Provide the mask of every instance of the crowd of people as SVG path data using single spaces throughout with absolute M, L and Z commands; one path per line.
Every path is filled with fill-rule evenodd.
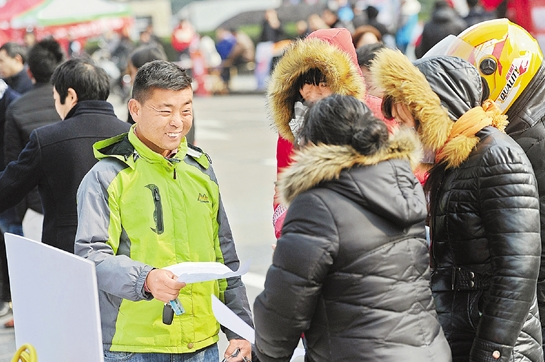
M 397 48 L 411 57 L 420 58 L 440 40 L 449 34 L 456 35 L 475 23 L 495 18 L 495 13 L 484 10 L 478 0 L 467 0 L 468 12 L 462 16 L 451 0 L 436 0 L 430 18 L 425 24 L 421 25 L 419 18 L 421 6 L 418 0 L 403 0 L 396 9 L 387 3 L 374 6 L 362 1 L 352 2 L 345 0 L 327 1 L 323 9 L 309 15 L 295 24 L 295 34 L 288 33 L 285 28 L 286 24 L 280 18 L 276 9 L 268 9 L 264 13 L 259 36 L 252 40 L 242 29 L 221 27 L 217 29 L 212 47 L 208 36 L 201 37 L 187 19 L 181 19 L 179 25 L 173 30 L 172 43 L 179 56 L 190 67 L 195 56 L 203 57 L 207 70 L 207 76 L 211 79 L 207 85 L 209 93 L 226 94 L 231 91 L 231 74 L 239 70 L 254 71 L 258 90 L 265 90 L 270 74 L 287 45 L 292 41 L 302 38 L 319 29 L 344 28 L 351 32 L 355 48 L 368 44 L 380 43 L 392 48 Z
M 96 268 L 105 361 L 166 361 L 175 358 L 186 361 L 288 361 L 302 339 L 308 361 L 365 361 L 544 362 L 543 340 L 545 321 L 545 116 L 542 99 L 545 80 L 543 55 L 536 40 L 522 28 L 506 19 L 485 20 L 468 29 L 462 25 L 453 32 L 450 45 L 422 42 L 432 54 L 413 61 L 397 35 L 378 22 L 379 9 L 369 6 L 360 25 L 353 7 L 340 0 L 338 9 L 325 8 L 310 30 L 300 26 L 301 36 L 282 44 L 278 56 L 269 48 L 266 95 L 272 122 L 277 132 L 277 175 L 272 217 L 277 240 L 264 288 L 251 307 L 240 276 L 191 284 L 182 283 L 167 266 L 183 262 L 219 262 L 236 271 L 240 263 L 210 156 L 189 139 L 194 120 L 195 52 L 208 47 L 189 22 L 182 20 L 171 37 L 180 59 L 171 62 L 149 28 L 141 36 L 141 44 L 133 49 L 120 39 L 118 56 L 132 79 L 127 120 L 119 120 L 108 100 L 112 86 L 108 72 L 89 57 L 68 55 L 54 38 L 39 39 L 28 49 L 11 41 L 0 46 L 0 147 L 4 169 L 0 174 L 0 231 L 22 234 L 21 218 L 28 207 L 44 214 L 42 242 L 94 262 Z M 219 28 L 213 49 L 220 55 L 216 70 L 228 88 L 232 68 L 263 55 L 242 32 Z M 225 352 L 218 349 L 220 325 L 212 313 L 211 293 L 255 330 L 255 344 L 221 326 L 229 342 Z M 273 46 L 287 39 L 276 11 L 266 11 L 259 43 Z M 10 293 L 5 246 L 0 242 L 0 315 L 9 313 Z M 451 7 L 440 0 L 434 6 L 438 13 Z M 191 71 L 182 66 L 184 56 L 193 61 Z M 173 313 L 172 302 L 177 301 L 185 310 Z

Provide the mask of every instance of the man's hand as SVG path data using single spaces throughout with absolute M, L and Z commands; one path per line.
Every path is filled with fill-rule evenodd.
M 233 339 L 229 341 L 229 344 L 224 354 L 225 360 L 229 362 L 251 362 L 251 345 L 249 341 L 242 339 Z M 236 357 L 231 357 L 237 348 L 240 350 Z
M 179 295 L 179 290 L 186 286 L 186 283 L 180 282 L 177 281 L 177 276 L 172 273 L 171 271 L 163 269 L 154 269 L 146 276 L 146 284 L 154 298 L 167 304 L 171 300 L 175 300 Z

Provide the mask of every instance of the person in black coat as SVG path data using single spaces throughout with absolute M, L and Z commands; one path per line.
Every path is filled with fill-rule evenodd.
M 466 23 L 467 27 L 470 27 L 478 23 L 485 21 L 491 20 L 495 18 L 495 13 L 492 11 L 487 11 L 482 5 L 480 0 L 466 0 L 469 10 L 466 16 L 463 18 Z
M 4 160 L 6 165 L 10 162 L 15 161 L 30 139 L 30 133 L 35 129 L 61 120 L 55 108 L 55 102 L 52 96 L 51 76 L 58 65 L 64 61 L 64 53 L 59 43 L 53 39 L 47 38 L 35 44 L 28 52 L 28 71 L 34 81 L 34 85 L 32 89 L 25 93 L 16 101 L 11 104 L 7 111 L 4 129 Z M 17 206 L 19 214 L 22 218 L 29 207 L 38 213 L 42 213 L 42 208 L 37 189 L 28 194 L 24 201 Z
M 0 76 L 12 89 L 21 94 L 22 94 L 32 89 L 33 85 L 31 80 L 27 73 L 26 63 L 27 51 L 22 45 L 14 42 L 7 42 L 0 46 Z
M 271 42 L 275 43 L 288 38 L 279 19 L 277 13 L 275 9 L 267 9 L 264 15 L 264 19 L 261 24 L 261 33 L 258 42 Z
M 50 79 L 55 69 L 64 59 L 64 53 L 59 43 L 53 39 L 48 38 L 37 43 L 29 50 L 27 62 L 28 66 L 28 72 L 34 80 L 34 86 L 9 106 L 7 110 L 5 124 L 3 130 L 3 157 L 5 165 L 17 159 L 19 155 L 29 140 L 30 134 L 35 128 L 60 121 L 60 118 L 56 111 L 51 88 Z M 28 208 L 41 214 L 43 210 L 38 192 L 35 188 L 15 207 L 18 224 L 22 227 L 22 221 Z M 1 300 L 10 301 L 10 287 L 8 269 L 6 260 L 4 239 L 0 236 L 0 278 L 2 279 Z M 4 230 L 8 232 L 14 231 Z
M 415 56 L 420 59 L 429 50 L 443 39 L 449 35 L 457 35 L 467 28 L 467 25 L 463 19 L 454 8 L 452 8 L 446 0 L 436 0 L 433 11 L 431 15 L 431 19 L 425 24 L 422 31 L 421 40 L 415 49 Z
M 33 84 L 28 74 L 26 65 L 27 56 L 27 52 L 26 48 L 19 44 L 14 42 L 8 42 L 0 46 L 0 75 L 9 87 L 19 94 L 23 94 L 32 89 Z M 0 226 L 1 232 L 8 232 L 19 235 L 23 235 L 22 220 L 22 216 L 17 213 L 16 207 L 4 210 L 0 215 Z M 6 113 L 3 113 L 0 125 L 0 161 L 2 164 L 1 170 L 4 168 L 4 133 Z M 0 251 L 0 260 L 5 259 L 4 252 Z M 0 250 L 4 247 L 0 237 Z M 1 267 L 6 271 L 5 267 Z
M 44 215 L 42 242 L 69 252 L 73 253 L 75 236 L 77 227 L 76 192 L 83 177 L 97 161 L 94 156 L 92 146 L 97 141 L 126 132 L 129 128 L 129 124 L 118 119 L 111 104 L 105 101 L 109 95 L 109 80 L 105 71 L 86 59 L 70 59 L 56 68 L 51 79 L 56 110 L 63 121 L 35 129 L 30 135 L 30 140 L 19 156 L 18 160 L 10 163 L 0 175 L 0 211 L 15 205 L 23 199 L 37 185 L 42 202 Z
M 361 101 L 352 96 L 332 95 L 318 102 L 307 112 L 298 142 L 302 148 L 295 156 L 294 161 L 280 176 L 278 187 L 284 203 L 289 207 L 266 279 L 264 291 L 256 298 L 254 305 L 256 355 L 262 361 L 289 361 L 303 332 L 307 345 L 305 361 L 382 362 L 406 361 L 413 362 L 447 362 L 451 360 L 450 350 L 438 321 L 430 288 L 429 256 L 425 236 L 426 204 L 422 187 L 410 169 L 420 160 L 419 144 L 413 131 L 402 130 L 389 139 L 387 127 Z
M 459 35 L 459 40 L 466 42 L 469 46 L 478 48 L 477 56 L 468 57 L 469 53 L 465 51 L 461 55 L 453 47 L 453 55 L 464 56 L 480 71 L 490 89 L 491 96 L 510 120 L 505 132 L 510 136 L 522 147 L 532 164 L 537 179 L 540 198 L 541 226 L 541 245 L 542 250 L 541 265 L 537 287 L 538 303 L 541 321 L 543 341 L 542 345 L 545 350 L 545 156 L 545 104 L 543 100 L 545 96 L 545 67 L 542 48 L 537 40 L 526 29 L 504 18 L 481 22 Z M 524 70 L 524 72 L 510 72 L 511 76 L 506 78 L 504 69 Z M 504 44 L 499 52 L 497 44 Z
M 8 107 L 16 100 L 20 97 L 20 93 L 17 92 L 10 87 L 4 80 L 0 79 L 0 136 L 3 136 L 3 133 L 6 117 Z M 0 170 L 4 169 L 4 151 L 3 147 L 0 147 Z
M 0 214 L 0 318 L 10 312 L 11 308 L 9 304 L 11 300 L 9 277 L 7 267 L 6 251 L 4 241 L 3 234 L 12 221 L 17 219 L 16 210 L 12 208 Z M 4 80 L 0 79 L 0 136 L 4 127 L 5 121 L 6 111 L 10 104 L 20 97 L 20 94 L 7 85 Z M 0 170 L 4 170 L 3 155 L 3 147 L 0 147 Z M 20 234 L 22 234 L 22 225 Z
M 451 348 L 454 362 L 486 362 L 490 361 L 511 362 L 543 362 L 541 327 L 538 310 L 536 287 L 541 258 L 540 213 L 537 181 L 530 161 L 522 148 L 505 133 L 507 118 L 495 102 L 488 98 L 489 92 L 478 71 L 472 64 L 458 57 L 448 56 L 427 57 L 412 64 L 404 54 L 386 48 L 378 53 L 371 67 L 376 84 L 384 90 L 383 111 L 417 132 L 425 148 L 433 152 L 435 164 L 430 171 L 425 186 L 429 200 L 431 239 L 432 288 L 440 321 Z

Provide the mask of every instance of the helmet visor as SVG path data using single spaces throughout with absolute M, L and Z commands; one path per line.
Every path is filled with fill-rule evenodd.
M 463 59 L 475 65 L 478 60 L 486 56 L 486 53 L 480 51 L 472 45 L 453 35 L 448 35 L 423 55 L 423 58 L 438 56 L 455 56 Z

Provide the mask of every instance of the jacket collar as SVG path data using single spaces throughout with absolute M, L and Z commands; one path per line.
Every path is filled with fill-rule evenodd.
M 545 67 L 542 65 L 534 77 L 520 96 L 508 110 L 506 113 L 510 122 L 505 131 L 510 135 L 525 131 L 527 129 L 532 127 L 545 116 L 545 108 L 543 105 L 543 100 L 545 96 Z
M 106 101 L 96 100 L 86 100 L 82 101 L 78 101 L 70 110 L 64 119 L 68 119 L 85 113 L 93 113 L 104 114 L 106 113 L 115 116 L 114 108 L 110 103 Z
M 136 124 L 129 129 L 128 138 L 129 142 L 133 145 L 137 154 L 141 157 L 151 162 L 165 162 L 167 159 L 162 155 L 152 150 L 141 141 L 138 137 L 134 131 L 136 127 Z M 187 152 L 187 144 L 185 136 L 178 148 L 178 150 L 174 156 L 167 161 L 173 163 L 178 163 L 184 157 Z
M 299 194 L 312 188 L 322 182 L 338 179 L 342 171 L 357 166 L 365 166 L 374 165 L 380 162 L 393 159 L 401 159 L 408 160 L 414 169 L 420 161 L 422 156 L 422 150 L 416 134 L 413 130 L 401 128 L 394 131 L 390 137 L 389 146 L 374 154 L 365 156 L 360 154 L 350 146 L 324 145 L 308 145 L 295 153 L 292 164 L 281 172 L 279 176 L 278 186 L 281 202 L 287 205 Z

